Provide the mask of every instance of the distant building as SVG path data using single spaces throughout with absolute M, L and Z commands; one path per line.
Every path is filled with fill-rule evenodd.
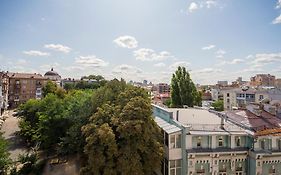
M 162 162 L 161 174 L 164 175 L 247 175 L 264 175 L 281 174 L 281 119 L 277 116 L 269 113 L 262 109 L 258 109 L 254 106 L 249 106 L 247 110 L 237 111 L 230 111 L 226 113 L 220 113 L 197 108 L 191 108 L 183 109 L 173 108 L 165 109 L 153 104 L 153 115 L 155 121 L 161 129 L 163 134 L 164 152 L 164 158 Z M 255 110 L 261 111 L 257 114 Z
M 56 83 L 58 86 L 62 86 L 61 81 L 61 76 L 55 71 L 54 70 L 52 67 L 51 70 L 46 72 L 44 75 L 44 77 Z
M 44 78 L 42 75 L 34 73 L 35 74 L 21 73 L 8 73 L 9 85 L 8 101 L 9 105 L 10 108 L 14 108 L 25 102 L 30 99 L 41 99 L 42 97 L 42 88 L 45 83 L 47 80 L 47 78 Z
M 228 110 L 232 110 L 234 108 L 245 108 L 247 104 L 254 103 L 258 103 L 264 99 L 268 99 L 269 101 L 276 100 L 281 100 L 281 90 L 277 89 L 256 88 L 250 87 L 245 86 L 245 87 L 230 89 L 221 91 L 223 92 L 224 105 L 224 109 Z
M 252 77 L 251 77 L 250 81 L 250 85 L 253 86 L 273 86 L 271 87 L 275 86 L 275 76 L 268 74 L 257 74 L 256 76 Z
M 281 79 L 276 79 L 275 82 L 275 87 L 281 89 Z
M 242 77 L 239 77 L 235 80 L 237 81 L 232 82 L 232 84 L 237 84 L 239 86 L 245 85 L 249 82 L 246 81 L 243 81 Z
M 7 110 L 8 106 L 8 95 L 9 85 L 9 81 L 8 77 L 7 72 L 0 72 L 0 87 L 1 85 L 0 89 L 1 93 L 0 91 L 0 105 L 1 113 L 3 113 L 6 108 Z
M 160 94 L 165 94 L 170 93 L 170 85 L 169 85 L 166 83 L 160 83 L 156 85 L 157 92 Z
M 228 85 L 228 81 L 219 81 L 216 83 L 220 86 L 227 86 Z

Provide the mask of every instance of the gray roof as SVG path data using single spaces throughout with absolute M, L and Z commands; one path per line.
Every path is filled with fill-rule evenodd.
M 155 121 L 158 125 L 160 127 L 168 134 L 169 134 L 181 131 L 182 130 L 178 127 L 166 121 L 161 118 L 156 116 L 154 119 Z

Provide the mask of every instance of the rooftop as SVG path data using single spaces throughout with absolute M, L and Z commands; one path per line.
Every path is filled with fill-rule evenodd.
M 247 110 L 228 111 L 225 113 L 228 120 L 230 120 L 238 124 L 242 125 L 247 128 L 248 128 L 253 131 L 258 132 L 256 131 L 261 131 L 267 129 L 281 128 L 281 119 L 276 115 L 274 115 L 268 112 L 263 109 L 256 109 L 255 105 L 249 105 Z
M 7 74 L 9 78 L 22 79 L 31 79 L 29 78 L 38 79 L 47 79 L 45 78 L 40 74 L 32 73 L 34 74 L 30 73 L 7 73 Z

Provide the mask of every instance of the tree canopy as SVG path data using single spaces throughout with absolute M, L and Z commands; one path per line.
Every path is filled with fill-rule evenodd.
M 60 154 L 72 154 L 77 153 L 81 155 L 85 158 L 85 166 L 81 172 L 85 174 L 151 174 L 155 168 L 159 167 L 162 159 L 163 150 L 160 131 L 152 117 L 152 109 L 149 96 L 146 90 L 129 85 L 123 80 L 114 79 L 108 82 L 103 86 L 94 90 L 73 90 L 65 92 L 61 97 L 54 88 L 49 88 L 43 99 L 39 100 L 32 99 L 20 106 L 19 113 L 21 118 L 20 123 L 20 134 L 31 146 L 40 143 L 40 147 L 44 149 L 56 148 L 53 150 Z
M 112 100 L 107 102 L 97 109 L 98 110 L 91 118 L 89 123 L 81 129 L 86 137 L 85 153 L 88 157 L 88 161 L 87 170 L 93 174 L 115 175 L 122 174 L 152 174 L 154 169 L 160 167 L 160 163 L 162 159 L 163 150 L 161 142 L 161 134 L 159 129 L 152 117 L 152 111 L 150 101 L 147 94 L 143 89 L 129 86 L 124 89 L 121 83 L 118 89 L 114 89 L 115 93 L 107 97 L 112 97 Z M 112 82 L 116 84 L 118 82 Z
M 214 110 L 219 111 L 223 111 L 224 109 L 224 105 L 223 100 L 217 100 L 219 101 L 215 101 L 212 105 L 213 108 L 214 106 Z
M 8 150 L 8 145 L 7 141 L 3 138 L 2 133 L 0 133 L 0 174 L 4 174 L 5 170 L 6 172 L 7 166 L 8 166 L 10 162 Z
M 171 106 L 174 107 L 182 107 L 185 105 L 191 107 L 195 106 L 193 105 L 201 106 L 202 99 L 201 98 L 201 93 L 197 91 L 196 87 L 191 79 L 189 74 L 185 67 L 181 67 L 179 66 L 175 73 L 172 75 L 171 84 Z

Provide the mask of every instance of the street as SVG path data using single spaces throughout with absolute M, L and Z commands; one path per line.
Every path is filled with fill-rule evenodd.
M 16 132 L 20 130 L 18 126 L 18 118 L 12 116 L 13 112 L 14 111 L 9 110 L 4 112 L 4 116 L 8 116 L 7 117 L 0 131 L 4 133 L 3 136 L 9 143 L 9 147 L 10 157 L 15 162 L 20 154 L 24 154 L 26 150 L 24 146 L 20 143 L 20 139 L 15 134 Z

